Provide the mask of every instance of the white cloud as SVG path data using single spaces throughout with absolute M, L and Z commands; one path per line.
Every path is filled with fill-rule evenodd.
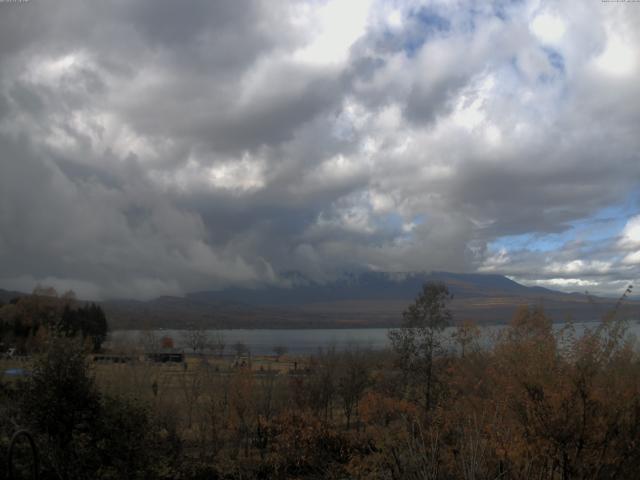
M 620 247 L 625 248 L 640 248 L 640 214 L 630 218 L 626 223 L 621 233 L 621 236 L 618 243 Z
M 622 263 L 628 265 L 640 265 L 640 248 L 638 251 L 632 252 L 628 254 L 623 258 Z
M 566 27 L 564 21 L 555 14 L 548 12 L 541 12 L 534 17 L 530 24 L 530 29 L 539 40 L 544 43 L 554 45 L 559 43 L 562 39 L 566 31 Z
M 217 165 L 209 169 L 209 181 L 212 186 L 217 188 L 227 189 L 233 191 L 252 191 L 260 188 L 265 185 L 264 171 L 265 165 L 259 160 L 250 159 L 245 156 L 241 161 L 236 161 Z
M 622 38 L 618 32 L 614 31 L 610 31 L 607 35 L 607 39 L 605 48 L 601 54 L 595 59 L 596 66 L 607 75 L 618 76 L 632 76 L 637 70 L 638 60 L 638 55 L 637 46 L 631 45 L 631 39 Z
M 512 260 L 506 248 L 502 248 L 486 258 L 483 263 L 478 270 L 482 272 L 493 272 L 500 271 L 506 266 L 510 264 Z
M 553 278 L 549 279 L 542 279 L 527 283 L 532 283 L 536 285 L 543 286 L 550 288 L 557 288 L 559 287 L 566 290 L 572 290 L 579 287 L 579 288 L 599 286 L 599 282 L 591 280 L 586 280 L 578 278 Z
M 356 40 L 364 34 L 367 22 L 371 0 L 350 0 L 346 2 L 341 0 L 331 0 L 318 6 L 305 5 L 299 15 L 303 17 L 297 21 L 307 24 L 312 31 L 312 38 L 309 44 L 295 53 L 295 58 L 301 61 L 316 64 L 340 64 L 346 60 L 350 48 Z
M 538 1 L 512 2 L 498 13 L 491 5 L 463 2 L 333 0 L 306 2 L 206 2 L 186 8 L 176 2 L 106 3 L 100 7 L 101 26 L 95 29 L 95 7 L 62 3 L 54 16 L 43 10 L 28 21 L 1 18 L 0 83 L 0 259 L 6 279 L 55 280 L 59 285 L 73 284 L 93 295 L 152 295 L 273 279 L 283 270 L 301 270 L 320 278 L 348 269 L 492 271 L 565 288 L 593 281 L 601 288 L 639 277 L 640 216 L 631 217 L 620 236 L 577 244 L 578 234 L 552 251 L 537 251 L 535 243 L 510 248 L 506 237 L 560 235 L 609 207 L 625 202 L 637 188 L 640 117 L 636 9 L 617 9 L 591 2 L 547 5 Z
M 611 262 L 599 261 L 596 260 L 592 261 L 588 261 L 577 259 L 564 263 L 554 262 L 546 266 L 544 270 L 546 273 L 553 274 L 564 274 L 575 275 L 593 273 L 600 273 L 598 274 L 606 273 L 610 270 L 612 266 Z

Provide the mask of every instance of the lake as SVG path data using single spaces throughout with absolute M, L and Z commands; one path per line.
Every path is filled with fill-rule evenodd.
M 340 350 L 355 348 L 380 350 L 389 347 L 388 328 L 360 328 L 358 329 L 233 329 L 211 330 L 207 333 L 212 337 L 218 334 L 222 334 L 226 346 L 225 353 L 232 353 L 234 344 L 241 342 L 255 355 L 272 355 L 274 346 L 285 346 L 291 354 L 314 354 L 320 349 L 334 348 Z M 144 331 L 132 330 L 118 330 L 110 333 L 110 339 L 114 344 L 123 342 L 134 343 L 138 342 Z M 172 338 L 177 348 L 185 348 L 184 339 L 185 330 L 158 330 L 154 332 L 158 337 L 167 336 Z M 480 344 L 484 346 L 490 345 L 495 334 L 505 327 L 503 325 L 481 326 L 481 333 Z M 593 328 L 597 326 L 598 322 L 587 322 L 583 323 L 575 323 L 576 333 L 580 334 L 586 328 Z M 640 324 L 633 320 L 629 325 L 629 333 L 640 336 Z M 456 329 L 448 328 L 443 333 L 444 339 L 451 344 L 451 335 Z M 565 324 L 554 324 L 554 328 L 559 331 Z

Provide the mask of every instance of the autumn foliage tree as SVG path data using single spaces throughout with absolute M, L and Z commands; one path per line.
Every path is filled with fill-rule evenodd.
M 442 284 L 426 284 L 413 304 L 405 310 L 402 326 L 390 334 L 393 350 L 381 351 L 327 349 L 307 358 L 296 358 L 298 368 L 284 370 L 283 362 L 268 364 L 264 357 L 242 367 L 218 358 L 184 369 L 170 365 L 119 365 L 127 376 L 141 369 L 154 369 L 161 382 L 160 395 L 151 397 L 149 375 L 125 398 L 111 398 L 100 391 L 90 371 L 104 367 L 86 363 L 85 352 L 68 347 L 47 351 L 47 361 L 37 361 L 24 389 L 13 393 L 13 399 L 20 399 L 22 422 L 36 432 L 48 466 L 58 478 L 122 478 L 329 479 L 454 480 L 502 479 L 599 480 L 636 478 L 640 465 L 640 355 L 627 330 L 619 305 L 599 323 L 590 325 L 554 324 L 541 305 L 523 305 L 515 311 L 511 323 L 500 328 L 490 342 L 479 342 L 479 328 L 468 322 L 457 325 L 452 336 L 443 336 L 451 318 L 448 289 Z M 455 341 L 456 349 L 445 349 L 444 338 Z M 11 392 L 9 385 L 0 383 L 1 392 Z M 38 299 L 38 308 L 43 308 L 50 300 Z M 151 398 L 147 406 L 137 398 Z M 0 421 L 0 445 L 4 437 Z
M 51 287 L 43 287 L 39 286 L 34 289 L 33 294 L 16 298 L 8 304 L 0 307 L 0 333 L 7 343 L 15 344 L 21 352 L 30 353 L 45 350 L 47 339 L 53 334 L 61 334 L 68 337 L 80 337 L 88 343 L 90 349 L 95 352 L 99 350 L 106 339 L 108 331 L 108 325 L 106 316 L 102 308 L 94 303 L 79 305 L 74 293 L 70 291 L 60 295 Z
M 48 344 L 47 349 L 34 363 L 32 375 L 19 385 L 19 421 L 34 434 L 39 447 L 43 470 L 42 478 L 74 479 L 79 478 L 111 479 L 120 478 L 150 478 L 165 467 L 166 447 L 159 438 L 158 433 L 146 407 L 133 399 L 120 398 L 102 394 L 98 389 L 86 360 L 82 344 L 76 339 L 55 335 Z

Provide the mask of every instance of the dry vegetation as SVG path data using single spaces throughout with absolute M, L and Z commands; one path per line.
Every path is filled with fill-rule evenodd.
M 633 479 L 640 464 L 640 358 L 632 340 L 625 335 L 624 322 L 609 314 L 596 329 L 578 335 L 569 324 L 555 335 L 550 321 L 540 308 L 521 307 L 488 350 L 478 347 L 478 328 L 468 322 L 459 326 L 455 338 L 460 348 L 456 354 L 439 351 L 437 335 L 431 336 L 447 318 L 445 302 L 430 310 L 435 301 L 447 299 L 437 293 L 421 307 L 418 301 L 405 315 L 405 328 L 393 351 L 379 352 L 355 350 L 323 353 L 304 359 L 281 356 L 255 358 L 244 366 L 236 366 L 233 359 L 193 354 L 185 364 L 160 364 L 142 361 L 125 364 L 90 364 L 86 373 L 110 419 L 123 417 L 110 401 L 127 405 L 123 412 L 135 412 L 141 426 L 116 423 L 127 449 L 134 442 L 141 448 L 123 450 L 129 456 L 110 470 L 95 469 L 85 478 L 173 478 L 498 479 Z M 21 397 L 9 393 L 16 385 L 4 382 L 4 408 L 37 431 L 38 421 L 21 410 Z M 67 447 L 81 454 L 92 446 L 73 433 Z M 62 467 L 45 454 L 45 465 L 53 472 Z M 45 434 L 38 437 L 46 451 Z M 15 407 L 7 406 L 7 399 L 14 399 Z M 117 454 L 123 446 L 109 447 Z

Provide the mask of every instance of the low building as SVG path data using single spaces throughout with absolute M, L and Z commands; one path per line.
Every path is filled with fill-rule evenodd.
M 183 363 L 185 360 L 185 355 L 183 351 L 175 349 L 166 349 L 156 352 L 151 352 L 145 353 L 145 358 L 150 361 L 158 363 Z
M 137 359 L 130 355 L 103 354 L 93 355 L 93 361 L 97 363 L 131 363 Z

